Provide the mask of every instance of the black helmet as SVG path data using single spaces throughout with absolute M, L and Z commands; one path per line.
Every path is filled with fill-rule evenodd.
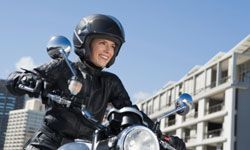
M 120 48 L 125 41 L 124 31 L 122 26 L 120 22 L 115 18 L 111 16 L 107 15 L 100 14 L 96 14 L 94 15 L 88 16 L 81 19 L 79 24 L 76 27 L 74 31 L 73 39 L 73 43 L 75 48 L 75 53 L 79 56 L 81 60 L 84 60 L 88 62 L 90 58 L 90 42 L 91 42 L 93 38 L 100 37 L 106 38 L 110 39 L 115 42 L 117 46 L 116 45 L 117 48 L 113 57 L 107 65 L 106 67 L 109 67 L 114 63 L 115 59 L 119 52 Z

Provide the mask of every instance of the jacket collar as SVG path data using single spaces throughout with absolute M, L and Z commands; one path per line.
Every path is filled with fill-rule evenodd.
M 97 76 L 101 74 L 103 68 L 95 66 L 93 63 L 86 61 L 79 60 L 75 63 L 77 63 L 77 65 L 81 71 L 86 71 L 87 73 L 91 73 L 90 74 L 95 76 L 96 74 Z

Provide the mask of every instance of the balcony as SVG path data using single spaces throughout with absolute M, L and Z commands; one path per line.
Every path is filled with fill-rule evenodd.
M 241 86 L 247 86 L 248 88 L 250 81 L 250 70 L 245 70 L 243 71 L 239 71 L 238 76 L 238 81 L 239 82 L 235 83 Z
M 222 76 L 218 82 L 219 85 L 229 82 L 231 78 L 231 76 L 224 76 L 223 78 Z M 217 86 L 216 82 L 218 81 L 215 80 L 213 81 L 208 85 L 206 86 L 204 90 L 212 89 L 213 88 Z
M 222 133 L 222 129 L 213 129 L 215 130 L 210 130 L 206 133 L 205 134 L 205 138 L 209 138 L 220 137 Z
M 224 103 L 218 103 L 220 104 L 213 105 L 208 108 L 208 110 L 206 110 L 206 114 L 211 114 L 222 110 L 224 105 Z

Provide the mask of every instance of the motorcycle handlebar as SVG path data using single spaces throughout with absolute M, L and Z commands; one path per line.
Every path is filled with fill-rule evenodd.
M 53 101 L 59 104 L 66 105 L 66 107 L 69 107 L 71 105 L 71 101 L 68 100 L 61 97 L 60 96 L 48 93 L 49 94 L 45 95 Z M 35 89 L 24 85 L 23 84 L 19 84 L 18 87 L 19 88 L 28 92 L 34 93 L 35 91 Z
M 96 127 L 94 128 L 101 130 L 107 128 L 101 124 L 95 119 L 91 113 L 85 110 L 85 107 L 82 107 L 82 111 L 81 109 L 82 114 L 84 117 L 85 118 L 94 126 Z M 71 103 L 71 101 L 63 98 L 60 96 L 54 94 L 48 93 L 46 96 L 51 100 L 59 104 L 64 105 L 67 107 L 70 107 Z M 32 92 L 31 93 L 35 92 L 35 89 L 32 88 L 24 85 L 23 84 L 19 84 L 18 87 L 19 88 L 28 92 Z

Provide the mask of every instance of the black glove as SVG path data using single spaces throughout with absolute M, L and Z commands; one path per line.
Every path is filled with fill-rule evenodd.
M 32 73 L 23 73 L 19 78 L 16 85 L 16 88 L 18 88 L 26 93 L 31 97 L 37 97 L 39 96 L 43 86 L 42 83 L 43 83 L 41 79 L 42 78 L 40 78 L 36 75 Z
M 164 135 L 163 138 L 163 140 L 167 142 L 168 143 L 177 150 L 186 150 L 186 147 L 184 142 L 183 141 L 183 140 L 176 136 L 170 136 Z
M 24 95 L 25 93 L 24 91 L 20 89 L 16 86 L 19 79 L 22 74 L 22 72 L 18 71 L 14 72 L 13 72 L 10 74 L 9 75 L 6 81 L 7 81 L 5 87 L 6 85 L 6 87 L 11 94 L 19 96 Z

